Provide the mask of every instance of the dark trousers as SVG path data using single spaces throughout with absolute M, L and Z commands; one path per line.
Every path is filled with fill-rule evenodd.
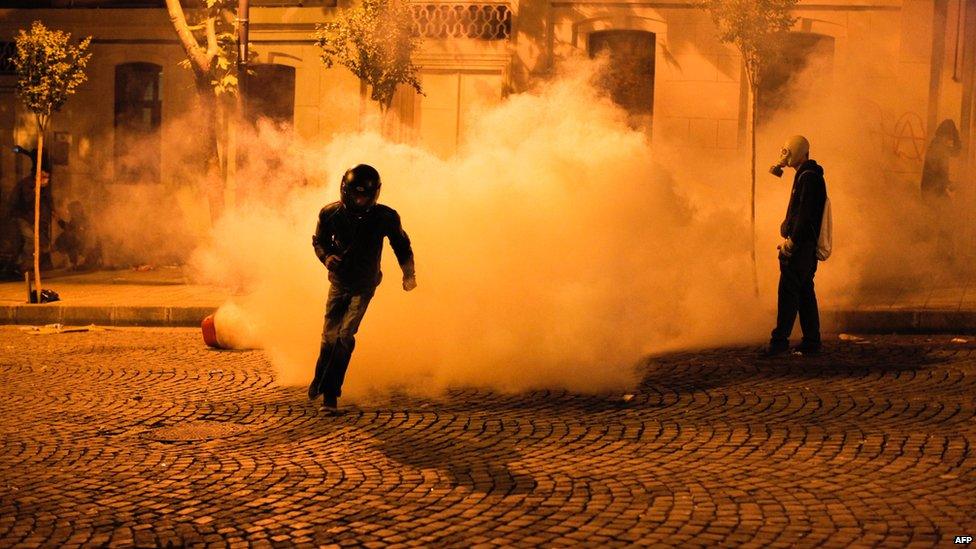
M 771 348 L 786 348 L 789 344 L 789 340 L 797 314 L 799 314 L 804 346 L 819 347 L 821 342 L 819 314 L 814 285 L 814 278 L 817 267 L 816 249 L 797 249 L 790 258 L 779 257 L 781 275 L 778 290 L 778 303 L 777 324 L 771 335 Z
M 22 238 L 22 247 L 21 252 L 18 258 L 18 263 L 23 273 L 33 269 L 34 240 L 34 223 L 33 219 L 18 218 L 17 221 L 18 228 Z M 50 242 L 50 224 L 45 222 L 42 217 L 40 228 L 40 252 L 41 256 L 40 260 L 42 269 L 51 269 Z
M 321 394 L 333 397 L 340 396 L 345 375 L 355 344 L 355 335 L 360 325 L 373 294 L 373 289 L 366 292 L 355 292 L 333 284 L 330 289 L 326 305 L 324 324 L 319 356 L 316 365 L 315 376 L 312 383 L 318 387 Z

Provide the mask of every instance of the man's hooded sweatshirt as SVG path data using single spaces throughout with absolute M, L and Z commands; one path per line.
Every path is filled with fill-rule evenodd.
M 790 238 L 799 251 L 815 250 L 819 238 L 826 198 L 826 188 L 823 173 L 823 168 L 811 159 L 802 163 L 798 168 L 795 176 L 791 195 L 785 219 L 781 226 L 781 237 Z

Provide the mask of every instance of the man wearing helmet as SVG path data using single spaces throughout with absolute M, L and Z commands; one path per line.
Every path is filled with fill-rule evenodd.
M 777 355 L 789 351 L 789 339 L 798 312 L 803 335 L 802 343 L 795 349 L 804 354 L 817 354 L 821 346 L 819 315 L 814 286 L 814 277 L 818 263 L 817 248 L 826 200 L 826 189 L 822 167 L 809 157 L 810 146 L 808 140 L 798 135 L 788 139 L 781 152 L 780 161 L 769 170 L 775 175 L 782 176 L 782 167 L 790 167 L 796 170 L 790 199 L 785 218 L 780 228 L 781 236 L 786 240 L 779 246 L 780 280 L 778 290 L 778 308 L 776 328 L 772 331 L 770 344 L 766 351 L 767 355 Z
M 355 335 L 382 275 L 380 268 L 383 238 L 388 238 L 403 273 L 402 285 L 405 292 L 416 288 L 413 254 L 409 238 L 402 228 L 399 216 L 395 210 L 377 202 L 381 184 L 380 175 L 373 167 L 361 164 L 349 169 L 343 176 L 340 189 L 340 201 L 322 207 L 312 242 L 316 255 L 328 269 L 331 286 L 327 301 L 322 339 L 314 377 L 308 391 L 310 400 L 323 395 L 323 408 L 331 414 L 337 412 L 337 401 L 355 343 Z

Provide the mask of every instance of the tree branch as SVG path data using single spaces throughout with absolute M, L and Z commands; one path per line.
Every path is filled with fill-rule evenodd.
M 212 55 L 208 55 L 210 51 L 204 52 L 193 35 L 187 22 L 181 5 L 180 0 L 166 0 L 166 5 L 170 20 L 191 63 L 191 65 L 198 74 L 204 74 L 209 73 Z M 208 26 L 208 42 L 211 29 Z M 212 23 L 212 19 L 208 22 Z
M 218 54 L 219 46 L 216 35 L 216 17 L 210 15 L 206 22 L 207 51 L 206 52 L 208 69 L 214 57 Z

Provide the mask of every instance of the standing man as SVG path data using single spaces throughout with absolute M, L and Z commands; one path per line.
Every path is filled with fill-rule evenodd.
M 817 250 L 826 199 L 826 189 L 822 167 L 809 157 L 810 144 L 804 136 L 796 135 L 789 138 L 781 151 L 780 161 L 769 170 L 775 175 L 781 176 L 783 166 L 796 169 L 790 200 L 780 231 L 785 240 L 779 247 L 780 280 L 778 290 L 778 308 L 776 328 L 772 331 L 770 343 L 765 352 L 769 357 L 789 351 L 789 339 L 798 312 L 803 335 L 802 343 L 795 349 L 803 354 L 817 354 L 821 348 L 819 313 L 814 287 L 814 278 L 818 261 Z
M 37 170 L 41 169 L 40 186 L 40 240 L 41 270 L 51 268 L 50 250 L 51 222 L 54 215 L 53 201 L 50 184 L 51 169 L 49 156 L 45 152 L 39 167 L 36 151 L 30 151 L 15 146 L 14 151 L 29 156 L 32 162 L 31 173 L 16 183 L 14 190 L 12 213 L 22 239 L 22 246 L 18 261 L 18 268 L 22 274 L 33 269 L 34 239 L 35 179 Z
M 331 286 L 327 300 L 323 333 L 314 378 L 308 390 L 309 399 L 323 395 L 323 409 L 330 414 L 337 413 L 337 400 L 355 344 L 355 336 L 371 299 L 382 278 L 380 263 L 384 237 L 388 237 L 403 274 L 402 285 L 405 292 L 416 288 L 413 252 L 396 210 L 377 203 L 381 182 L 379 173 L 371 166 L 360 164 L 349 170 L 343 176 L 340 189 L 340 200 L 321 209 L 316 230 L 312 240 L 316 255 L 328 270 Z

